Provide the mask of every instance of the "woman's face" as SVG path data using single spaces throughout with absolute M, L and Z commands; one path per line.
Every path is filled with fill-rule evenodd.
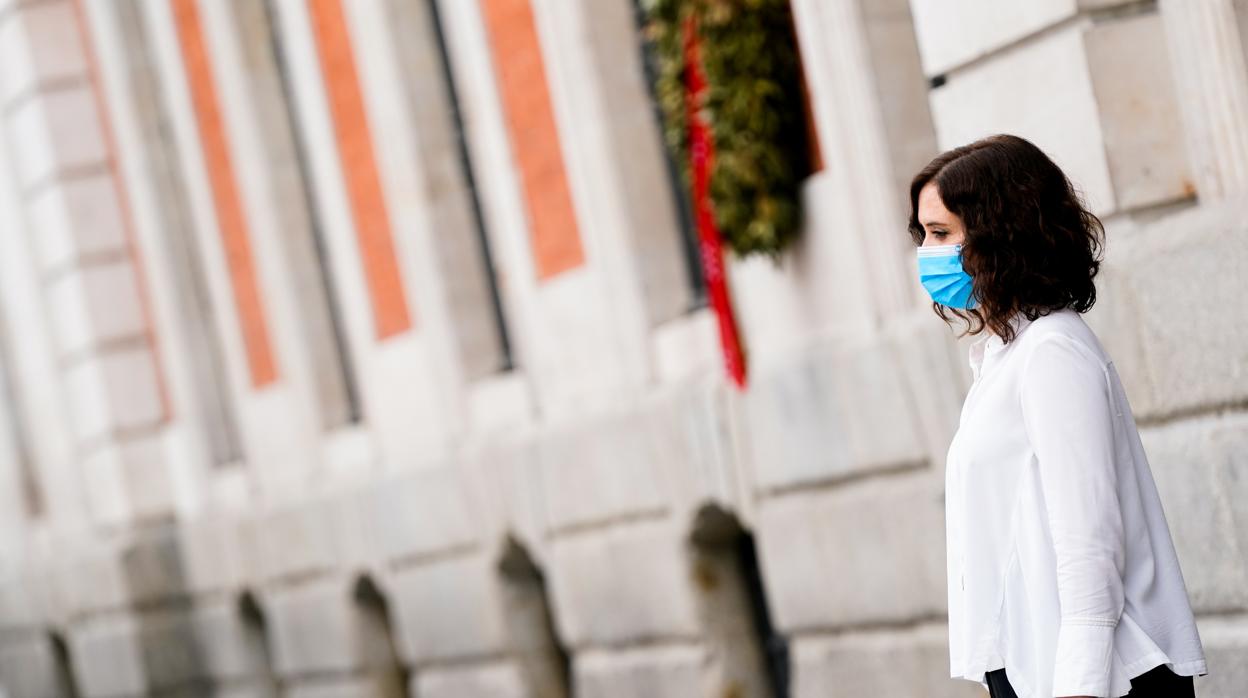
M 935 181 L 930 181 L 920 191 L 918 199 L 918 218 L 925 231 L 922 247 L 963 243 L 965 232 L 961 218 L 946 209 L 941 199 Z

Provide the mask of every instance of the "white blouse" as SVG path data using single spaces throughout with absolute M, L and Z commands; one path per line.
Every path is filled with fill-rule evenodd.
M 1130 679 L 1164 663 L 1179 675 L 1206 675 L 1205 658 L 1169 529 L 1134 419 L 1113 363 L 1079 312 L 1066 308 L 1030 321 L 1018 313 L 1012 322 L 1018 333 L 1008 347 L 990 330 L 970 347 L 974 381 L 963 406 L 959 426 L 948 451 L 946 475 L 946 523 L 948 575 L 948 621 L 951 676 L 986 684 L 984 673 L 1003 667 L 1019 698 L 1090 696 L 1114 698 L 1129 693 Z

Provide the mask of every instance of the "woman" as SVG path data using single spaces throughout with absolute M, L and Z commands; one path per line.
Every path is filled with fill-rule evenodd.
M 970 346 L 973 380 L 949 449 L 946 473 L 946 516 L 951 676 L 981 682 L 993 698 L 1114 697 L 1192 697 L 1194 676 L 1207 674 L 1203 650 L 1164 513 L 1130 407 L 1113 363 L 1081 314 L 1093 306 L 1104 231 L 1061 170 L 1031 142 L 1011 135 L 996 135 L 940 155 L 912 179 L 909 231 L 917 246 L 919 275 L 941 319 L 962 318 L 969 334 L 984 334 Z

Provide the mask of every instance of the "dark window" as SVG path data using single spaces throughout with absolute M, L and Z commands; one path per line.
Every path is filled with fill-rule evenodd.
M 663 151 L 670 190 L 677 207 L 682 246 L 684 252 L 688 282 L 691 293 L 691 309 L 707 306 L 709 302 L 700 260 L 698 235 L 695 226 L 690 194 L 686 190 L 680 174 L 679 166 L 665 144 Z M 642 0 L 633 0 L 639 42 L 642 47 L 642 64 L 655 121 L 662 133 L 663 118 L 655 87 L 659 72 L 657 48 L 645 35 L 643 30 L 646 20 L 646 13 L 642 5 Z

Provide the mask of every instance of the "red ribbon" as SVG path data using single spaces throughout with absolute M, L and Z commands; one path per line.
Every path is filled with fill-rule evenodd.
M 700 58 L 699 39 L 694 21 L 691 16 L 684 24 L 684 46 L 686 99 L 689 133 L 694 215 L 699 238 L 699 257 L 712 308 L 718 320 L 725 370 L 739 389 L 744 389 L 746 381 L 746 366 L 728 290 L 721 237 L 715 220 L 713 204 L 710 198 L 710 177 L 714 155 L 714 145 L 711 131 L 701 113 L 702 94 L 708 88 Z

